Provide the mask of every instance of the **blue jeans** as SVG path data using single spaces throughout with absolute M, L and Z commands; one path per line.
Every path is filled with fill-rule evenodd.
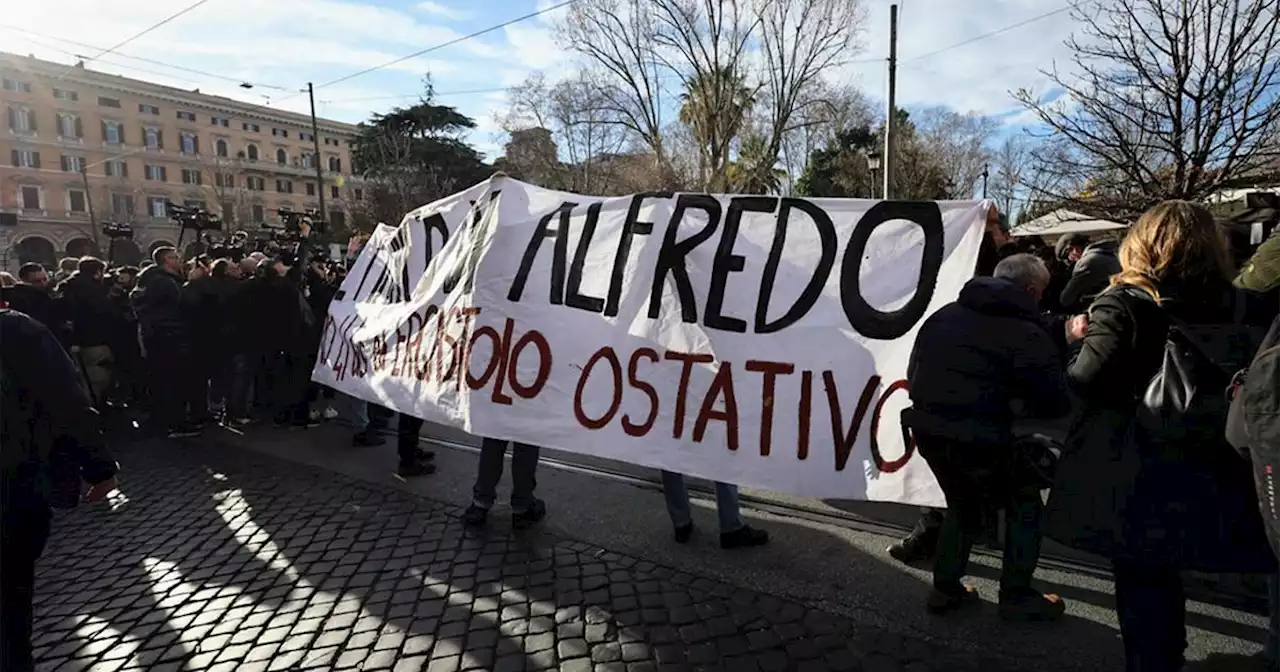
M 369 425 L 368 402 L 350 395 L 338 391 L 335 401 L 341 423 L 351 425 L 358 431 L 366 431 Z
M 692 524 L 691 505 L 684 475 L 662 470 L 662 486 L 668 512 L 674 526 L 678 528 Z M 715 491 L 720 534 L 732 533 L 745 526 L 740 517 L 739 494 L 737 486 L 719 482 L 715 482 Z
M 473 503 L 476 507 L 488 510 L 492 507 L 496 499 L 496 487 L 502 476 L 508 441 L 490 438 L 483 438 L 477 476 L 473 490 Z M 540 446 L 516 442 L 512 452 L 512 490 L 510 502 L 513 511 L 524 511 L 532 505 L 535 499 L 534 494 L 536 487 L 536 470 L 540 454 Z

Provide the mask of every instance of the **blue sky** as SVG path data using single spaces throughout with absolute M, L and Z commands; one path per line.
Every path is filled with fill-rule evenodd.
M 305 112 L 306 97 L 295 92 L 311 81 L 319 85 L 555 4 L 555 0 L 213 0 L 89 65 L 93 69 Z M 996 116 L 1012 131 L 1027 122 L 1007 92 L 1025 86 L 1043 92 L 1050 90 L 1038 70 L 1065 58 L 1062 42 L 1073 27 L 1066 12 L 926 58 L 917 57 L 1064 6 L 1065 0 L 901 0 L 899 99 L 905 106 L 939 105 Z M 319 115 L 354 122 L 416 98 L 423 73 L 431 72 L 442 101 L 477 119 L 479 126 L 470 139 L 492 157 L 503 141 L 494 116 L 506 109 L 506 88 L 538 70 L 553 78 L 576 69 L 575 56 L 558 48 L 552 34 L 557 11 L 383 69 L 317 89 Z M 0 18 L 0 49 L 65 62 L 119 43 L 191 2 L 157 3 L 152 0 L 43 0 L 11 4 Z M 827 74 L 835 82 L 853 82 L 874 99 L 883 98 L 887 37 L 889 0 L 862 0 L 868 16 L 859 61 Z M 215 77 L 170 68 L 181 66 L 221 76 Z M 257 85 L 249 91 L 236 86 L 239 79 Z M 149 58 L 161 64 L 139 61 L 129 57 Z

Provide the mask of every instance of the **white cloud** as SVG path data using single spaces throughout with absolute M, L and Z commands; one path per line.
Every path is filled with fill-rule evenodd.
M 454 20 L 464 20 L 472 15 L 468 12 L 450 7 L 439 3 L 427 0 L 422 2 L 418 3 L 417 8 L 426 13 Z

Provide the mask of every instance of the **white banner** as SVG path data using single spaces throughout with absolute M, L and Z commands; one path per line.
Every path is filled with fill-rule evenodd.
M 328 317 L 313 380 L 393 409 L 483 436 L 507 439 L 802 496 L 943 505 L 936 481 L 900 426 L 900 411 L 910 403 L 904 375 L 917 328 L 924 318 L 956 297 L 975 266 L 988 205 L 978 202 L 913 202 L 657 193 L 601 199 L 547 190 L 500 176 L 406 215 L 399 228 L 380 226 L 348 274 Z

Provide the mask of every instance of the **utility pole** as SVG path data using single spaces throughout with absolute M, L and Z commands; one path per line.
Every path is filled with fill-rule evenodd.
M 987 198 L 988 188 L 989 164 L 984 163 L 984 169 L 982 175 L 982 198 L 985 199 Z
M 887 200 L 892 198 L 891 186 L 893 181 L 896 157 L 894 149 L 895 133 L 894 129 L 896 112 L 896 81 L 898 22 L 898 5 L 894 4 L 890 6 L 890 26 L 887 80 L 887 111 L 885 125 L 883 167 L 883 188 L 882 199 Z
M 320 233 L 326 232 L 328 222 L 325 205 L 325 188 L 321 158 L 320 141 L 315 106 L 313 83 L 309 82 L 307 91 L 309 95 L 314 154 L 314 163 L 316 172 L 319 201 L 320 220 L 317 224 Z
M 94 244 L 98 249 L 100 255 L 102 253 L 99 234 L 99 228 L 95 220 L 95 216 L 92 201 L 91 189 L 87 174 L 87 164 L 82 164 L 80 171 L 84 186 L 86 206 L 88 214 L 90 218 L 90 223 Z M 108 250 L 109 257 L 111 250 Z

